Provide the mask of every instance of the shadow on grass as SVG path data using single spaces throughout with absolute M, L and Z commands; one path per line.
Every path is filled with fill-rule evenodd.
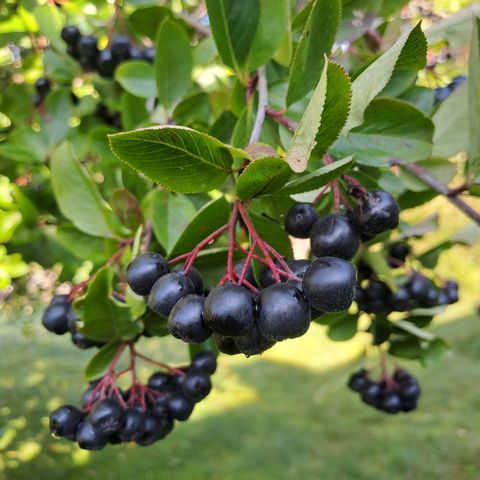
M 154 446 L 144 448 L 126 445 L 110 447 L 101 452 L 85 453 L 66 442 L 51 439 L 47 426 L 47 412 L 62 402 L 77 403 L 82 388 L 80 368 L 91 354 L 74 350 L 66 340 L 41 334 L 31 340 L 22 339 L 13 327 L 4 327 L 7 333 L 1 335 L 0 475 L 10 480 L 36 479 L 40 480 L 100 478 L 104 480 L 145 479 L 203 480 L 322 479 L 398 479 L 404 480 L 426 478 L 463 480 L 480 478 L 480 433 L 478 427 L 480 401 L 475 384 L 480 356 L 480 323 L 477 318 L 467 318 L 438 328 L 452 341 L 455 351 L 440 364 L 425 370 L 413 364 L 405 365 L 420 378 L 424 391 L 419 410 L 408 415 L 388 416 L 365 406 L 344 386 L 348 375 L 356 366 L 344 365 L 322 371 L 291 364 L 288 356 L 280 362 L 270 358 L 244 360 L 222 357 L 220 370 L 215 377 L 215 390 L 188 422 L 178 425 L 171 435 Z M 318 344 L 309 342 L 301 355 L 307 365 L 308 359 L 322 355 L 322 345 L 327 343 L 321 334 Z

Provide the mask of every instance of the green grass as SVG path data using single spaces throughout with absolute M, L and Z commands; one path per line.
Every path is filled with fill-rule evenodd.
M 10 480 L 35 478 L 39 480 L 100 478 L 104 480 L 191 479 L 199 480 L 318 479 L 398 479 L 404 480 L 426 478 L 463 480 L 480 478 L 480 433 L 478 426 L 480 399 L 476 385 L 480 355 L 480 322 L 476 316 L 454 319 L 451 312 L 449 321 L 437 327 L 435 331 L 448 336 L 455 350 L 438 365 L 424 369 L 415 364 L 405 365 L 421 379 L 423 394 L 418 411 L 407 415 L 387 416 L 363 405 L 344 385 L 349 373 L 358 366 L 357 358 L 366 338 L 359 337 L 346 343 L 334 343 L 326 339 L 322 327 L 313 326 L 305 338 L 280 344 L 259 359 L 230 358 L 222 357 L 212 395 L 198 407 L 190 421 L 179 425 L 167 439 L 151 447 L 113 446 L 101 452 L 84 452 L 63 441 L 50 438 L 47 427 L 47 412 L 64 401 L 77 403 L 82 387 L 81 368 L 89 354 L 75 350 L 65 338 L 54 338 L 39 331 L 30 339 L 21 336 L 17 325 L 1 325 L 0 425 L 4 428 L 0 440 L 0 476 Z M 176 344 L 172 341 L 160 349 L 160 340 L 144 344 L 152 355 L 172 358 Z

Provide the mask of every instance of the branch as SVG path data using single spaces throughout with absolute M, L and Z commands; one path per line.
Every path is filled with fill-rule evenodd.
M 265 68 L 261 67 L 258 71 L 258 81 L 257 85 L 258 93 L 258 107 L 254 125 L 249 141 L 249 145 L 256 144 L 259 140 L 261 131 L 265 118 L 266 110 L 268 103 L 268 87 Z
M 268 115 L 274 120 L 278 123 L 284 126 L 289 130 L 292 132 L 294 132 L 298 126 L 297 122 L 296 122 L 285 117 L 284 117 L 282 113 L 277 111 L 272 108 L 267 106 L 265 110 L 267 115 Z
M 393 161 L 389 163 L 393 166 L 399 166 L 411 173 L 431 188 L 440 194 L 446 197 L 448 201 L 479 225 L 480 225 L 480 214 L 461 199 L 454 195 L 452 195 L 452 191 L 433 177 L 424 169 L 415 163 L 401 164 L 397 161 Z

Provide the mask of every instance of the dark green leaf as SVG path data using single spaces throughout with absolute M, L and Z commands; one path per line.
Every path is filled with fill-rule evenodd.
M 148 178 L 174 191 L 185 193 L 205 192 L 219 187 L 225 180 L 230 173 L 230 169 L 233 159 L 230 149 L 215 138 L 188 128 L 167 126 L 143 129 L 109 136 L 111 148 L 115 155 L 132 168 L 142 173 Z
M 263 157 L 251 162 L 245 169 L 238 178 L 236 188 L 236 193 L 241 200 L 246 200 L 258 196 L 276 193 L 283 187 L 290 177 L 292 172 L 285 160 L 277 157 Z
M 165 336 L 170 334 L 167 324 L 168 320 L 161 316 L 148 309 L 143 316 L 139 319 L 143 324 L 145 328 L 150 334 L 161 337 Z
M 403 358 L 412 359 L 419 359 L 422 357 L 423 353 L 420 343 L 418 339 L 413 337 L 409 337 L 405 339 L 396 339 L 390 341 L 389 354 L 395 356 Z
M 434 365 L 438 363 L 450 349 L 449 345 L 443 338 L 437 338 L 429 343 L 423 351 L 421 358 L 423 364 L 427 366 Z
M 111 342 L 113 343 L 108 343 L 99 349 L 96 353 L 90 360 L 85 368 L 85 372 L 84 372 L 86 380 L 92 380 L 97 379 L 104 375 L 110 365 L 118 350 L 121 343 L 119 342 Z
M 358 315 L 346 315 L 341 317 L 330 323 L 328 328 L 327 335 L 331 340 L 336 341 L 345 341 L 350 339 L 354 337 L 357 331 Z
M 132 231 L 135 231 L 144 221 L 143 215 L 137 198 L 127 189 L 117 189 L 112 193 L 111 200 L 111 206 L 117 217 L 122 223 L 125 226 Z
M 417 257 L 418 262 L 419 261 L 427 268 L 433 269 L 437 264 L 441 253 L 451 248 L 453 244 L 453 242 L 449 240 L 446 240 L 430 248 Z
M 157 90 L 155 80 L 155 75 L 153 66 L 146 62 L 142 61 L 133 60 L 124 62 L 115 70 L 115 78 L 127 92 L 138 97 L 145 98 L 155 97 L 157 94 Z
M 311 10 L 295 52 L 289 75 L 289 86 L 287 96 L 287 106 L 299 100 L 312 90 L 318 84 L 324 68 L 324 56 L 329 55 L 340 23 L 341 11 L 341 0 L 314 0 Z
M 152 6 L 135 10 L 129 17 L 129 21 L 134 27 L 136 31 L 143 34 L 154 40 L 159 26 L 163 20 L 171 15 L 171 11 L 165 7 L 157 6 Z

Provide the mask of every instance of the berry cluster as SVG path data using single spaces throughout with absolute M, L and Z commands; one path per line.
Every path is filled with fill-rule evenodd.
M 403 369 L 397 368 L 391 378 L 385 371 L 378 383 L 370 379 L 367 371 L 363 369 L 351 375 L 348 383 L 348 387 L 359 394 L 363 402 L 387 413 L 392 414 L 396 414 L 402 411 L 406 413 L 415 409 L 420 395 L 420 387 L 418 382 L 413 376 Z
M 153 62 L 155 52 L 152 47 L 147 47 L 143 51 L 131 44 L 129 38 L 124 35 L 118 35 L 112 38 L 108 46 L 102 50 L 99 50 L 97 40 L 94 36 L 86 35 L 82 35 L 76 26 L 70 25 L 64 27 L 61 32 L 61 37 L 67 45 L 67 53 L 73 58 L 78 61 L 84 71 L 97 71 L 101 76 L 109 78 L 113 77 L 115 70 L 121 62 L 128 60 L 144 60 L 149 62 Z
M 458 75 L 452 79 L 451 83 L 445 87 L 439 87 L 435 89 L 434 93 L 434 97 L 435 103 L 439 103 L 447 99 L 455 90 L 466 82 L 467 78 L 465 75 Z
M 78 347 L 82 349 L 86 349 L 94 347 L 101 347 L 103 343 L 94 341 L 85 337 L 82 333 L 78 331 L 78 323 L 80 319 L 73 309 L 68 295 L 55 295 L 52 299 L 43 316 L 42 321 L 43 326 L 49 331 L 58 335 L 62 335 L 68 332 L 71 333 L 72 342 Z
M 216 370 L 215 356 L 209 352 L 200 352 L 193 358 L 190 367 L 179 369 L 171 369 L 172 373 L 157 372 L 151 376 L 146 386 L 135 379 L 130 389 L 125 392 L 120 391 L 115 382 L 116 378 L 121 375 L 110 372 L 100 380 L 91 384 L 82 397 L 82 409 L 69 405 L 63 405 L 50 414 L 50 430 L 56 436 L 77 442 L 80 448 L 88 450 L 100 450 L 108 444 L 118 444 L 124 442 L 134 442 L 143 446 L 149 445 L 163 438 L 173 430 L 175 420 L 184 421 L 190 417 L 195 405 L 206 397 L 211 392 L 211 382 L 210 377 Z
M 51 88 L 51 83 L 49 79 L 45 77 L 41 77 L 35 81 L 35 88 L 36 92 L 32 99 L 34 107 L 39 107 L 43 103 L 46 96 L 49 92 Z

